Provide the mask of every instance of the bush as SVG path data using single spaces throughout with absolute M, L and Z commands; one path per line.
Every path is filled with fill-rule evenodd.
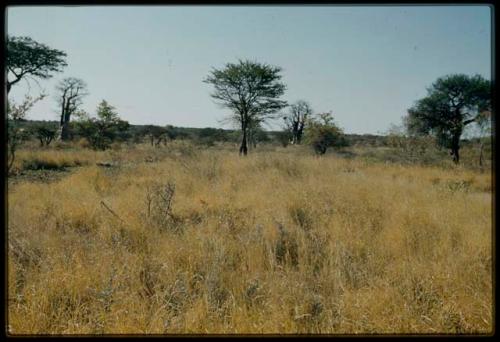
M 27 170 L 59 170 L 64 169 L 67 165 L 63 164 L 59 164 L 59 163 L 53 160 L 46 160 L 38 158 L 34 158 L 32 159 L 24 160 L 22 163 L 22 169 Z
M 129 126 L 128 122 L 121 120 L 115 111 L 113 106 L 110 106 L 104 99 L 99 105 L 97 109 L 97 118 L 90 118 L 86 113 L 80 113 L 80 121 L 77 123 L 79 134 L 86 138 L 90 145 L 95 150 L 105 150 L 109 148 L 115 139 L 119 136 L 119 132 L 123 132 L 127 130 Z
M 40 146 L 48 146 L 52 141 L 56 139 L 58 129 L 57 125 L 49 123 L 39 123 L 30 129 L 30 134 L 40 141 Z
M 283 147 L 287 147 L 291 140 L 292 136 L 290 132 L 288 131 L 282 131 L 280 132 L 275 132 L 274 135 L 275 140 L 279 142 Z
M 306 140 L 313 148 L 317 154 L 325 154 L 329 147 L 342 147 L 348 145 L 347 141 L 342 130 L 334 123 L 332 115 L 328 112 L 319 114 L 316 118 L 309 118 L 306 131 Z

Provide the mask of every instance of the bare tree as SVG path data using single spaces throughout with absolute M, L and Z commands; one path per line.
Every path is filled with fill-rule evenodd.
M 283 117 L 286 127 L 289 131 L 291 135 L 291 144 L 301 144 L 304 129 L 307 118 L 313 113 L 312 109 L 308 102 L 300 100 L 290 106 L 289 114 Z
M 60 118 L 60 124 L 58 138 L 60 140 L 68 140 L 69 136 L 69 124 L 71 117 L 78 109 L 82 102 L 83 97 L 88 94 L 86 83 L 80 79 L 72 77 L 63 79 L 57 86 L 56 89 L 60 94 L 59 103 L 61 109 Z
M 7 175 L 10 172 L 14 163 L 16 152 L 19 146 L 26 137 L 26 132 L 24 128 L 22 128 L 20 123 L 25 120 L 28 112 L 34 105 L 34 104 L 43 99 L 47 95 L 41 94 L 39 97 L 33 98 L 26 94 L 24 101 L 19 104 L 7 102 L 7 168 Z

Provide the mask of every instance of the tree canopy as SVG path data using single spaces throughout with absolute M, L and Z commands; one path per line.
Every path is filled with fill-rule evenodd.
M 283 95 L 286 88 L 285 84 L 281 82 L 281 74 L 282 68 L 247 60 L 245 61 L 239 60 L 238 63 L 227 63 L 224 69 L 213 69 L 210 74 L 204 81 L 214 86 L 214 91 L 211 95 L 219 104 L 231 110 L 234 114 L 229 118 L 240 125 L 243 135 L 242 141 L 240 149 L 240 154 L 247 155 L 247 149 L 248 132 L 252 127 L 256 127 L 270 118 L 276 113 L 287 105 L 286 101 L 278 99 Z
M 50 78 L 54 72 L 61 72 L 63 67 L 67 66 L 65 59 L 66 53 L 57 49 L 53 49 L 44 44 L 39 43 L 28 37 L 17 37 L 7 36 L 7 46 L 6 67 L 8 75 L 7 78 L 7 92 L 10 92 L 11 87 L 22 79 L 33 77 L 44 79 Z
M 408 115 L 405 119 L 406 126 L 410 134 L 425 135 L 430 134 L 435 136 L 439 144 L 450 149 L 455 163 L 459 163 L 460 138 L 465 127 L 472 123 L 480 121 L 484 112 L 491 110 L 491 87 L 490 82 L 479 75 L 470 76 L 462 74 L 456 74 L 439 78 L 427 89 L 428 95 L 424 98 L 418 100 L 414 106 L 408 110 Z

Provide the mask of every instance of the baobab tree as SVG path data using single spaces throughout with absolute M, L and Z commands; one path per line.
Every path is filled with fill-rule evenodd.
M 227 63 L 224 69 L 220 70 L 214 68 L 204 82 L 214 85 L 215 90 L 211 95 L 221 105 L 233 111 L 231 119 L 240 125 L 242 133 L 242 141 L 239 151 L 240 155 L 247 155 L 248 149 L 248 140 L 249 130 L 257 125 L 275 116 L 273 115 L 286 106 L 286 102 L 279 99 L 284 93 L 286 86 L 281 81 L 281 68 L 251 61 L 245 61 L 239 60 L 239 63 Z
M 303 100 L 299 100 L 290 106 L 289 113 L 283 117 L 286 127 L 286 129 L 290 132 L 292 144 L 301 144 L 304 129 L 307 119 L 313 112 L 311 107 L 308 102 Z
M 82 102 L 83 97 L 88 94 L 86 83 L 80 79 L 72 77 L 63 79 L 57 86 L 56 89 L 60 94 L 58 99 L 61 110 L 60 117 L 60 124 L 58 138 L 60 140 L 68 140 L 69 136 L 69 124 L 71 117 L 78 109 Z

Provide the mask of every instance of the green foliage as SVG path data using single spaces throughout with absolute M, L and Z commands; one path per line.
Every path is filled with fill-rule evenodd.
M 7 81 L 7 91 L 9 92 L 11 87 L 22 79 L 29 77 L 37 77 L 43 79 L 51 78 L 53 72 L 61 72 L 63 67 L 68 66 L 65 61 L 66 53 L 56 49 L 52 49 L 45 45 L 37 42 L 29 37 L 17 37 L 7 36 L 7 45 L 6 68 L 8 72 L 13 78 Z
M 167 133 L 170 139 L 174 140 L 177 139 L 189 139 L 194 137 L 195 136 L 195 132 L 194 132 L 196 129 L 180 127 L 176 127 L 169 125 L 166 126 L 167 129 Z
M 250 147 L 256 148 L 258 143 L 267 142 L 269 141 L 269 137 L 267 133 L 263 128 L 261 123 L 257 121 L 252 121 L 248 127 L 247 132 L 247 141 Z
M 57 125 L 52 123 L 48 123 L 42 122 L 44 123 L 40 123 L 33 125 L 30 129 L 30 134 L 40 141 L 40 146 L 47 146 L 55 139 L 57 135 L 58 129 Z
M 240 60 L 238 64 L 228 63 L 223 70 L 213 69 L 210 76 L 205 79 L 205 82 L 213 85 L 215 89 L 212 97 L 220 102 L 224 106 L 234 111 L 238 115 L 245 114 L 250 117 L 263 117 L 269 114 L 273 114 L 285 106 L 287 102 L 277 99 L 283 95 L 286 88 L 284 84 L 280 82 L 281 76 L 281 68 L 250 61 L 244 61 Z
M 257 143 L 265 143 L 270 141 L 270 138 L 268 134 L 262 127 L 258 126 L 256 127 L 250 131 L 249 140 L 253 145 L 255 147 Z
M 79 134 L 85 137 L 93 149 L 100 150 L 104 150 L 110 147 L 111 143 L 115 140 L 119 132 L 127 130 L 129 126 L 128 122 L 121 120 L 116 112 L 114 107 L 110 105 L 104 100 L 102 100 L 97 109 L 97 118 L 90 118 L 86 113 L 82 112 L 78 113 L 79 118 L 78 127 Z
M 229 133 L 222 129 L 210 128 L 203 128 L 198 131 L 197 138 L 197 142 L 203 145 L 212 146 L 214 146 L 216 142 L 225 142 L 229 141 L 231 137 L 230 138 Z
M 405 122 L 408 132 L 413 135 L 426 135 L 430 134 L 436 137 L 437 141 L 441 146 L 451 149 L 454 161 L 458 164 L 459 158 L 460 139 L 464 129 L 469 124 L 480 121 L 483 112 L 491 111 L 491 83 L 479 75 L 471 76 L 459 74 L 439 78 L 428 90 L 428 96 L 417 101 L 415 105 L 409 109 Z
M 270 118 L 281 109 L 285 107 L 287 103 L 279 99 L 284 93 L 286 87 L 281 81 L 281 68 L 255 62 L 239 60 L 237 64 L 231 63 L 226 64 L 225 69 L 219 70 L 214 68 L 204 82 L 214 85 L 215 91 L 210 95 L 221 105 L 231 110 L 233 114 L 229 119 L 240 127 L 243 133 L 240 154 L 247 154 L 248 133 L 253 127 L 257 127 Z
M 287 147 L 290 142 L 292 139 L 292 135 L 288 129 L 286 129 L 286 130 L 278 132 L 274 132 L 272 137 L 284 147 Z
M 308 121 L 306 131 L 306 140 L 314 149 L 317 154 L 325 154 L 329 147 L 340 147 L 348 145 L 342 130 L 335 124 L 331 112 L 318 114 L 316 117 L 309 118 Z

